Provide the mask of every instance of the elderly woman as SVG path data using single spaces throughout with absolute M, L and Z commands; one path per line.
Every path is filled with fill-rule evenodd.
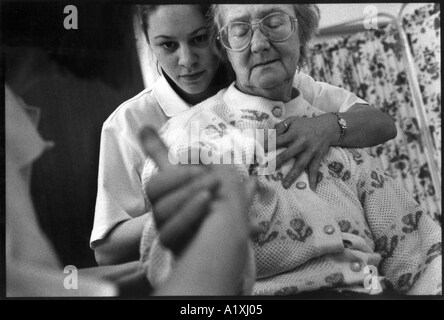
M 197 146 L 201 162 L 206 163 L 209 157 L 214 163 L 234 162 L 242 180 L 257 174 L 258 187 L 248 213 L 252 222 L 263 227 L 263 231 L 253 241 L 255 264 L 247 264 L 244 274 L 244 292 L 249 293 L 252 274 L 256 266 L 256 280 L 252 288 L 252 294 L 288 294 L 322 289 L 379 294 L 387 284 L 397 292 L 411 294 L 436 294 L 441 292 L 441 229 L 422 210 L 410 195 L 392 179 L 383 172 L 364 150 L 332 148 L 321 162 L 316 192 L 310 188 L 307 174 L 303 173 L 292 188 L 284 188 L 279 181 L 291 169 L 292 161 L 271 172 L 260 171 L 258 163 L 247 160 L 259 155 L 267 156 L 265 160 L 271 160 L 283 150 L 268 148 L 268 154 L 257 152 L 270 138 L 269 131 L 284 119 L 290 117 L 310 117 L 322 114 L 320 110 L 309 104 L 298 89 L 292 86 L 292 80 L 306 54 L 306 46 L 311 35 L 308 31 L 316 13 L 312 5 L 215 5 L 213 11 L 219 41 L 236 74 L 235 82 L 215 96 L 172 118 L 162 129 L 164 139 L 170 147 L 170 159 L 175 160 L 183 154 L 192 155 Z M 142 239 L 141 250 L 142 258 L 149 280 L 156 286 L 168 279 L 169 267 L 176 257 L 163 249 L 154 229 L 148 223 Z M 147 181 L 156 169 L 149 160 L 145 167 L 143 180 Z M 251 137 L 247 132 L 259 129 L 267 135 Z M 339 127 L 333 139 L 340 140 L 344 133 Z

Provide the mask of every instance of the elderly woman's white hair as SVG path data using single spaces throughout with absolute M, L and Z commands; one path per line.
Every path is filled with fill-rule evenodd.
M 299 68 L 303 66 L 307 60 L 307 58 L 309 47 L 309 42 L 314 36 L 318 29 L 320 18 L 320 12 L 318 6 L 315 4 L 293 4 L 294 9 L 298 23 L 299 36 L 301 45 L 300 50 L 300 59 L 298 63 Z M 208 15 L 208 20 L 213 22 L 211 25 L 211 42 L 216 55 L 218 55 L 224 62 L 228 62 L 226 50 L 217 40 L 218 33 L 222 25 L 220 14 L 220 4 L 213 4 L 210 8 Z

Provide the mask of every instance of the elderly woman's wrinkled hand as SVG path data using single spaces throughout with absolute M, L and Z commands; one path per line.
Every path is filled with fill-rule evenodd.
M 311 118 L 290 117 L 283 121 L 286 125 L 285 126 L 282 122 L 276 125 L 276 148 L 284 147 L 287 148 L 276 157 L 276 167 L 278 168 L 291 159 L 295 157 L 295 161 L 291 169 L 285 177 L 283 181 L 283 185 L 286 189 L 291 186 L 301 174 L 304 170 L 308 170 L 310 188 L 315 191 L 318 172 L 321 161 L 328 151 L 333 140 L 338 138 L 332 133 L 337 128 L 331 128 L 331 121 L 326 121 L 328 117 L 319 116 Z

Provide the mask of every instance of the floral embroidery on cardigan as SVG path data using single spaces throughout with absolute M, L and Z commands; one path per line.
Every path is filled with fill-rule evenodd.
M 441 256 L 442 254 L 442 243 L 440 242 L 433 245 L 432 246 L 428 251 L 427 254 L 426 264 L 430 264 L 434 259 Z
M 370 176 L 374 181 L 371 182 L 372 187 L 377 188 L 383 188 L 384 184 L 384 179 L 383 175 L 379 174 L 375 171 L 372 171 L 370 175 Z
M 417 211 L 413 216 L 413 213 L 408 214 L 403 217 L 402 216 L 402 221 L 406 226 L 403 227 L 402 230 L 405 233 L 410 233 L 415 231 L 418 230 L 419 221 L 421 217 L 422 213 L 421 211 Z
M 261 122 L 264 120 L 269 118 L 270 117 L 269 114 L 255 110 L 245 109 L 241 109 L 241 111 L 249 114 L 245 114 L 240 118 L 244 119 L 253 120 L 260 122 Z
M 287 286 L 289 287 L 285 287 L 275 292 L 274 295 L 291 295 L 299 293 L 299 290 L 297 286 Z
M 347 233 L 351 233 L 355 235 L 359 235 L 359 231 L 355 229 L 353 229 L 350 221 L 344 220 L 342 220 L 338 222 L 338 224 L 340 228 L 341 232 Z
M 270 228 L 270 222 L 268 221 L 262 221 L 258 224 L 263 228 L 263 231 L 257 235 L 252 239 L 254 243 L 255 243 L 260 247 L 261 247 L 277 238 L 277 237 L 279 233 L 278 231 L 274 231 L 270 233 L 268 233 Z
M 401 292 L 408 292 L 415 284 L 419 279 L 421 276 L 421 271 L 419 271 L 413 276 L 412 273 L 408 273 L 401 275 L 399 279 L 398 280 L 398 288 L 399 286 Z
M 375 243 L 376 251 L 380 253 L 383 259 L 387 259 L 393 256 L 395 250 L 398 245 L 398 235 L 396 235 L 390 238 L 390 242 L 386 235 L 385 235 L 375 241 Z
M 313 229 L 309 226 L 307 226 L 304 220 L 299 218 L 294 219 L 290 221 L 290 227 L 293 229 L 287 229 L 287 233 L 289 237 L 293 240 L 296 240 L 301 242 L 305 242 L 307 238 L 311 236 L 313 233 Z
M 341 273 L 335 273 L 330 275 L 325 278 L 325 282 L 327 283 L 329 287 L 333 287 L 338 286 L 342 284 L 344 280 L 344 275 Z

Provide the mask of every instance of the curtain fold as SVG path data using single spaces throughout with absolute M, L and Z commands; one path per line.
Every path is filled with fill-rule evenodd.
M 396 27 L 390 24 L 382 29 L 371 30 L 320 42 L 314 44 L 311 56 L 304 71 L 319 81 L 324 81 L 351 91 L 392 117 L 399 133 L 396 138 L 381 145 L 366 150 L 378 159 L 383 168 L 409 191 L 429 215 L 440 223 L 441 213 L 438 204 L 440 197 L 434 189 L 427 160 L 421 138 L 405 65 L 402 58 L 402 48 Z M 415 62 L 428 123 L 435 145 L 434 154 L 439 164 L 439 169 L 441 173 L 441 97 L 440 62 L 440 11 L 439 4 L 429 4 L 411 14 L 403 16 L 403 27 L 408 37 Z

